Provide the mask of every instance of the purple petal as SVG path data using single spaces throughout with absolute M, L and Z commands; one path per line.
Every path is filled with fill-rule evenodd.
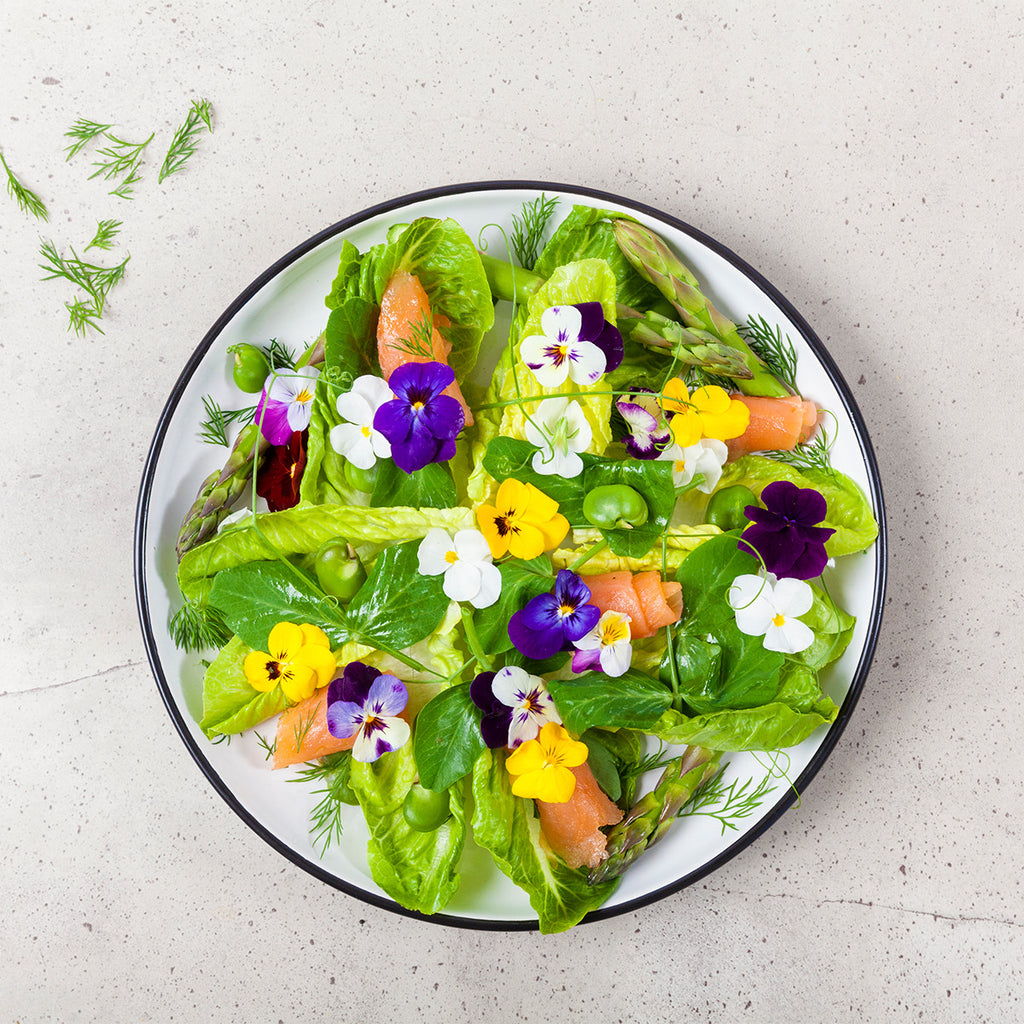
M 508 746 L 509 732 L 512 716 L 512 709 L 503 705 L 502 709 L 485 715 L 481 722 L 481 734 L 486 745 L 493 750 Z
M 594 604 L 585 604 L 577 608 L 574 612 L 563 619 L 563 634 L 566 640 L 571 641 L 579 640 L 595 627 L 601 616 L 601 611 Z
M 429 431 L 413 429 L 403 440 L 388 438 L 392 446 L 392 457 L 397 465 L 406 473 L 413 473 L 438 460 L 441 448 L 447 442 L 438 440 Z
M 540 629 L 532 628 L 524 623 L 524 610 L 515 613 L 509 621 L 508 634 L 517 650 L 527 657 L 537 660 L 543 660 L 556 654 L 562 649 L 565 641 L 561 629 L 554 628 Z
M 470 685 L 470 698 L 477 707 L 486 713 L 493 712 L 499 703 L 493 695 L 492 684 L 496 673 L 492 671 L 478 673 Z
M 328 707 L 333 699 L 331 698 L 358 704 L 361 708 L 365 705 L 374 682 L 381 673 L 378 669 L 358 661 L 348 663 L 344 670 L 341 679 L 332 682 L 328 695 Z
M 600 648 L 594 648 L 589 650 L 577 650 L 573 652 L 571 667 L 573 672 L 580 673 L 590 670 L 600 665 Z
M 591 592 L 580 576 L 567 569 L 562 569 L 557 573 L 554 594 L 554 598 L 559 606 L 568 605 L 575 607 L 587 604 L 591 597 Z
M 288 420 L 288 404 L 267 399 L 264 392 L 257 407 L 254 422 L 260 425 L 261 433 L 272 446 L 280 446 L 288 443 L 293 432 Z
M 436 438 L 453 438 L 457 436 L 465 424 L 465 415 L 462 405 L 455 399 L 450 396 L 442 394 L 429 401 L 424 407 L 419 415 L 420 420 Z
M 439 395 L 455 381 L 455 374 L 449 366 L 438 362 L 426 362 L 424 363 L 406 363 L 395 369 L 388 380 L 388 384 L 396 395 L 409 401 L 424 401 Z
M 602 332 L 605 322 L 603 307 L 600 302 L 585 302 L 573 304 L 581 315 L 581 324 L 579 332 L 579 341 L 595 342 Z
M 526 628 L 541 631 L 545 631 L 553 629 L 558 630 L 560 626 L 559 603 L 556 595 L 545 593 L 531 599 L 519 614 Z
M 368 713 L 376 717 L 396 717 L 405 709 L 408 699 L 408 691 L 404 684 L 395 676 L 388 674 L 381 674 L 373 682 L 366 699 L 364 705 Z
M 365 717 L 362 705 L 345 701 L 339 700 L 327 706 L 326 717 L 329 733 L 337 738 L 347 738 L 353 736 L 360 728 Z
M 827 513 L 827 503 L 822 495 L 813 488 L 800 488 L 790 481 L 774 481 L 763 489 L 761 499 L 766 508 L 784 517 L 792 522 L 810 526 L 818 523 L 824 519 Z
M 827 563 L 828 556 L 823 544 L 808 544 L 800 555 L 795 559 L 786 575 L 792 578 L 804 580 L 813 579 L 821 575 Z

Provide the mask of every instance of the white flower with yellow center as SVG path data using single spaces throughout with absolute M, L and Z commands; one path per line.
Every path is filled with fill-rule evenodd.
M 814 632 L 798 617 L 809 611 L 813 603 L 813 592 L 807 582 L 793 578 L 777 579 L 773 573 L 766 576 L 751 574 L 738 575 L 730 586 L 727 596 L 728 602 L 735 612 L 737 628 L 748 636 L 764 636 L 764 649 L 787 654 L 799 653 L 809 647 L 814 640 Z
M 347 422 L 336 425 L 330 432 L 330 442 L 334 450 L 346 458 L 357 468 L 367 470 L 374 466 L 378 458 L 388 458 L 392 455 L 390 442 L 373 425 L 374 417 L 379 407 L 394 398 L 391 389 L 383 379 L 372 375 L 364 375 L 356 378 L 350 391 L 340 395 L 336 404 L 339 415 Z
M 579 453 L 586 451 L 592 440 L 592 429 L 579 403 L 563 397 L 544 399 L 525 422 L 525 439 L 540 449 L 533 457 L 531 465 L 535 472 L 542 475 L 555 475 L 565 478 L 577 477 L 584 468 Z
M 453 537 L 441 528 L 433 528 L 426 533 L 417 551 L 419 572 L 424 575 L 435 576 L 444 573 L 443 591 L 451 600 L 470 603 L 477 608 L 485 608 L 495 603 L 501 591 L 501 575 L 497 567 L 493 565 L 493 558 L 486 539 L 480 531 L 471 529 L 457 531 Z
M 722 469 L 728 457 L 728 447 L 723 441 L 712 438 L 702 438 L 695 444 L 682 449 L 678 444 L 673 444 L 659 454 L 657 459 L 673 461 L 673 482 L 677 489 L 690 483 L 696 474 L 702 474 L 704 478 L 702 483 L 695 489 L 708 495 L 715 489 L 722 475 Z
M 630 616 L 610 610 L 603 613 L 594 628 L 574 643 L 576 650 L 572 656 L 572 671 L 581 672 L 598 667 L 605 674 L 611 677 L 621 676 L 629 669 L 632 657 Z

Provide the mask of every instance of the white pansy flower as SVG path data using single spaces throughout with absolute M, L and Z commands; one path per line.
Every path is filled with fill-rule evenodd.
M 548 307 L 541 316 L 541 335 L 529 335 L 521 341 L 520 355 L 543 388 L 560 387 L 569 376 L 578 385 L 593 385 L 606 370 L 607 358 L 603 350 L 592 342 L 581 340 L 582 314 L 573 305 Z
M 544 399 L 525 422 L 525 439 L 542 450 L 534 454 L 532 461 L 532 469 L 540 475 L 556 475 L 566 478 L 573 478 L 583 471 L 583 463 L 578 453 L 586 451 L 592 441 L 592 429 L 579 403 L 563 397 Z
M 508 746 L 514 749 L 526 741 L 536 738 L 542 726 L 548 722 L 563 723 L 543 680 L 516 666 L 507 666 L 496 672 L 491 685 L 493 696 L 498 700 L 512 709 Z
M 444 573 L 443 591 L 451 600 L 470 603 L 477 608 L 485 608 L 495 603 L 501 591 L 501 575 L 493 560 L 487 541 L 481 531 L 470 529 L 457 531 L 453 537 L 441 528 L 432 528 L 426 533 L 417 551 L 419 572 L 424 575 L 435 576 Z
M 632 657 L 630 616 L 613 610 L 604 612 L 593 629 L 578 640 L 573 642 L 577 650 L 573 655 L 572 668 L 574 672 L 581 672 L 597 667 L 605 674 L 611 677 L 622 676 L 629 669 Z
M 378 458 L 388 458 L 392 455 L 390 442 L 373 426 L 374 416 L 379 407 L 395 397 L 384 379 L 370 375 L 364 375 L 356 378 L 350 391 L 338 396 L 336 405 L 339 415 L 347 422 L 336 425 L 330 432 L 330 442 L 335 451 L 342 455 L 357 468 L 367 470 L 374 466 Z
M 698 473 L 703 475 L 704 481 L 695 489 L 708 495 L 715 489 L 722 475 L 722 469 L 728 457 L 728 447 L 723 441 L 712 438 L 703 438 L 693 445 L 682 449 L 678 444 L 673 444 L 659 454 L 658 459 L 674 462 L 673 475 L 674 485 L 678 488 L 689 484 Z
M 726 596 L 730 605 L 735 611 L 737 628 L 746 635 L 755 636 L 764 635 L 764 649 L 789 654 L 800 653 L 814 642 L 814 632 L 797 617 L 809 611 L 813 603 L 813 593 L 809 584 L 802 580 L 791 578 L 778 579 L 770 573 L 765 576 L 754 574 L 737 575 Z

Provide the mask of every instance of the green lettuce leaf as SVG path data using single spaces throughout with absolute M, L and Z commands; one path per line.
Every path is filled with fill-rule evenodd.
M 349 783 L 360 803 L 370 834 L 367 850 L 367 860 L 374 881 L 403 907 L 425 914 L 433 914 L 443 909 L 458 890 L 460 878 L 457 868 L 466 837 L 464 801 L 461 786 L 449 790 L 451 817 L 435 831 L 421 833 L 410 826 L 403 815 L 402 804 L 416 778 L 417 769 L 409 743 L 398 750 L 384 755 L 372 764 L 353 761 Z
M 203 686 L 203 716 L 199 726 L 208 737 L 240 733 L 281 712 L 288 706 L 288 701 L 279 687 L 266 693 L 255 690 L 248 682 L 243 667 L 245 658 L 252 648 L 236 636 L 222 648 L 205 672 Z
M 539 820 L 534 814 L 534 802 L 514 797 L 505 764 L 505 752 L 486 750 L 474 766 L 472 789 L 474 802 L 472 833 L 477 844 L 489 851 L 498 868 L 529 895 L 531 905 L 538 916 L 540 931 L 547 934 L 566 930 L 574 926 L 589 912 L 602 905 L 617 887 L 618 878 L 591 887 L 584 870 L 569 868 L 548 849 L 541 836 Z

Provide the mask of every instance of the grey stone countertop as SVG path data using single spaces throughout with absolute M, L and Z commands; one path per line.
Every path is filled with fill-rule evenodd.
M 0 361 L 5 399 L 0 511 L 5 542 L 0 610 L 0 959 L 0 1020 L 13 1022 L 410 1021 L 1006 1022 L 1022 1019 L 1022 796 L 1022 557 L 1013 529 L 1022 500 L 1019 371 L 1023 310 L 1024 7 L 1019 3 L 760 2 L 647 4 L 381 0 L 377 2 L 10 0 L 0 14 L 0 150 L 14 175 L 47 203 L 49 221 L 33 219 L 0 194 Z M 185 362 L 224 309 L 276 259 L 329 224 L 389 198 L 448 183 L 495 179 L 573 182 L 657 207 L 720 240 L 780 288 L 829 348 L 863 412 L 881 469 L 891 543 L 886 611 L 873 667 L 851 722 L 803 798 L 752 845 L 695 884 L 648 907 L 554 935 L 449 928 L 397 915 L 340 893 L 281 857 L 218 798 L 174 730 L 148 665 L 133 594 L 133 526 L 141 475 L 160 412 Z M 42 278 L 41 242 L 81 252 L 102 218 L 123 222 L 113 248 L 96 262 L 131 259 L 100 320 L 103 333 L 67 330 L 71 284 Z M 110 124 L 129 142 L 155 134 L 130 201 L 90 174 L 95 149 L 65 160 L 65 132 L 79 117 Z M 215 122 L 182 172 L 157 182 L 160 157 L 193 98 L 210 98 Z

